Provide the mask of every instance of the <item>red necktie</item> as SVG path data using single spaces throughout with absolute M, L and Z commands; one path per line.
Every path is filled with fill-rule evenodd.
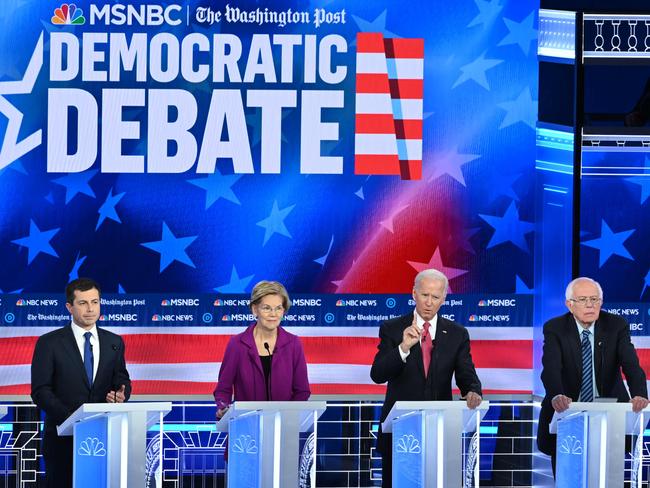
M 424 330 L 421 344 L 423 361 L 424 371 L 425 377 L 427 377 L 432 354 L 433 346 L 432 340 L 429 332 L 430 324 L 428 321 L 423 324 Z

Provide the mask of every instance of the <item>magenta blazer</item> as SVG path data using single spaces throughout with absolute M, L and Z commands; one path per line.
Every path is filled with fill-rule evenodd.
M 242 333 L 231 337 L 226 349 L 219 373 L 218 383 L 214 391 L 214 395 L 218 408 L 222 408 L 232 402 L 234 389 L 234 401 L 266 401 L 266 383 L 261 363 L 253 335 L 254 323 Z M 271 401 L 303 401 L 308 399 L 310 395 L 306 361 L 301 343 L 298 337 L 279 326 L 275 349 L 271 365 Z

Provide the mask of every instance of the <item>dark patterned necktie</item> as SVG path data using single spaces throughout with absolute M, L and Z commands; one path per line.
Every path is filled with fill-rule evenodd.
M 84 352 L 84 366 L 86 374 L 88 379 L 89 385 L 93 385 L 93 368 L 94 360 L 92 348 L 90 341 L 92 335 L 89 331 L 84 334 L 85 339 Z
M 592 351 L 589 337 L 591 333 L 589 330 L 582 330 L 582 341 L 581 345 L 582 353 L 582 383 L 580 393 L 580 401 L 585 402 L 593 402 L 593 390 L 592 367 Z

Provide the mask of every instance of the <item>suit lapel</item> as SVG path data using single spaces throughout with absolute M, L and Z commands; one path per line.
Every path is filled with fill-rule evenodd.
M 570 332 L 566 335 L 569 341 L 569 349 L 574 362 L 574 369 L 577 373 L 578 377 L 581 378 L 582 374 L 582 358 L 580 338 L 578 334 L 576 322 L 572 314 L 567 314 L 567 319 L 565 323 L 565 326 Z
M 596 389 L 599 396 L 605 396 L 604 392 L 600 391 L 600 387 L 601 383 L 600 379 L 601 373 L 601 366 L 603 361 L 602 357 L 603 349 L 602 344 L 606 343 L 605 342 L 605 332 L 603 329 L 603 324 L 596 320 L 594 340 L 594 362 L 596 385 Z
M 446 345 L 448 337 L 448 324 L 445 319 L 438 315 L 436 330 L 435 341 L 435 345 L 432 356 L 429 373 L 430 378 L 435 373 L 435 369 L 440 352 L 445 350 Z
M 246 345 L 248 350 L 249 359 L 256 367 L 261 375 L 264 376 L 263 370 L 255 342 L 253 334 L 254 325 L 252 325 L 241 338 L 242 343 Z
M 100 356 L 99 360 L 98 369 L 96 373 L 95 378 L 96 379 L 100 378 L 100 374 L 104 374 L 104 371 L 107 367 L 110 362 L 112 355 L 111 346 L 110 342 L 103 329 L 97 328 L 99 343 Z M 118 388 L 122 385 L 110 385 L 114 388 Z
M 84 364 L 75 339 L 72 329 L 74 325 L 70 324 L 64 328 L 64 331 L 62 341 L 63 347 L 75 366 L 74 368 L 82 377 L 84 383 L 88 389 L 90 389 L 90 385 L 86 376 Z

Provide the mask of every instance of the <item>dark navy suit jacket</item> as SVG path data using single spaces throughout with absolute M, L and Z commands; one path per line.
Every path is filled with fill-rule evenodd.
M 545 388 L 545 397 L 542 402 L 538 428 L 537 440 L 540 451 L 550 455 L 555 455 L 556 436 L 549 433 L 549 425 L 554 412 L 551 402 L 556 395 L 562 394 L 577 402 L 579 397 L 582 379 L 582 362 L 581 343 L 575 319 L 571 313 L 550 319 L 544 326 L 543 367 L 541 378 Z M 595 327 L 593 364 L 595 369 L 596 384 L 600 397 L 616 398 L 620 402 L 626 402 L 631 399 L 621 377 L 621 368 L 626 377 L 632 396 L 641 396 L 647 398 L 646 375 L 641 367 L 634 347 L 631 341 L 628 323 L 621 317 L 601 311 Z

